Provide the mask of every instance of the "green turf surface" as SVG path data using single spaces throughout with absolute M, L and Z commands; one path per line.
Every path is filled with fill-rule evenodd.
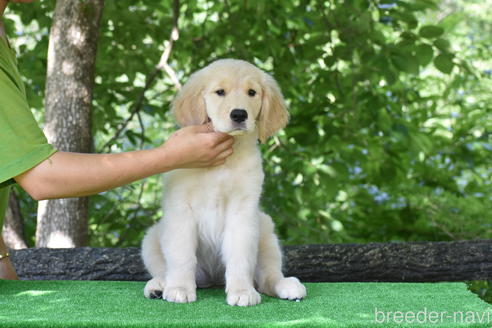
M 468 291 L 464 283 L 326 283 L 307 283 L 308 297 L 300 302 L 285 301 L 263 296 L 261 305 L 244 308 L 228 306 L 225 302 L 225 294 L 223 289 L 198 290 L 198 301 L 190 304 L 174 304 L 161 300 L 146 300 L 142 292 L 144 283 L 136 282 L 62 281 L 0 281 L 0 327 L 28 328 L 33 327 L 395 327 L 400 320 L 399 314 L 387 316 L 380 313 L 375 317 L 375 311 L 393 312 L 402 311 L 402 319 L 414 322 L 404 326 L 435 327 L 492 327 L 492 306 L 482 301 L 474 294 Z M 415 317 L 413 321 L 411 312 Z

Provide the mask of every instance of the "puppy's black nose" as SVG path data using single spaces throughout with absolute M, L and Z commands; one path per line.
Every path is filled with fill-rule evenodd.
M 233 109 L 230 114 L 230 117 L 234 122 L 239 123 L 243 122 L 244 121 L 248 118 L 248 114 L 246 110 L 242 109 Z

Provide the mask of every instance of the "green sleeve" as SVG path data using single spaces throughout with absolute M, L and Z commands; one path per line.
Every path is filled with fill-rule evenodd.
M 54 148 L 48 143 L 46 138 L 35 120 L 27 102 L 24 86 L 17 68 L 15 56 L 9 47 L 5 39 L 0 37 L 0 188 L 13 182 L 12 178 L 30 169 L 46 159 L 55 152 Z

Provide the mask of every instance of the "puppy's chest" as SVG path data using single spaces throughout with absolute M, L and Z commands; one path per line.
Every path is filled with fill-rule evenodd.
M 251 151 L 247 152 L 239 150 L 234 152 L 234 154 L 228 158 L 225 164 L 214 168 L 190 170 L 182 170 L 176 171 L 170 174 L 165 184 L 164 189 L 167 193 L 168 200 L 167 205 L 172 205 L 175 201 L 184 202 L 193 210 L 195 218 L 208 221 L 215 220 L 219 220 L 226 215 L 231 206 L 238 206 L 241 199 L 248 198 L 258 198 L 261 193 L 263 178 L 263 173 L 259 151 Z
M 261 162 L 250 161 L 245 163 L 243 162 L 239 165 L 235 165 L 233 157 L 231 161 L 220 167 L 204 171 L 199 178 L 203 187 L 200 195 L 196 195 L 190 194 L 191 198 L 190 200 L 196 208 L 201 208 L 208 212 L 214 211 L 217 214 L 226 214 L 225 211 L 231 206 L 235 206 L 239 199 L 247 197 L 255 197 L 260 195 L 263 181 L 263 173 L 261 167 Z

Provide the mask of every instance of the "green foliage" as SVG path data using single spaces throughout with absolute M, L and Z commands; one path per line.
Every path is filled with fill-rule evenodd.
M 438 26 L 432 25 L 428 25 L 426 26 L 422 26 L 419 31 L 419 35 L 424 38 L 431 39 L 432 39 L 436 38 L 440 36 L 444 33 L 444 29 Z
M 469 290 L 473 292 L 479 296 L 482 299 L 491 304 L 492 304 L 492 281 L 470 281 L 469 283 L 468 281 L 468 286 Z
M 443 2 L 431 0 L 398 1 L 384 0 L 321 1 L 309 0 L 279 1 L 218 1 L 190 0 L 182 3 L 179 20 L 180 37 L 174 45 L 169 63 L 183 83 L 195 70 L 218 58 L 233 57 L 247 60 L 270 72 L 278 81 L 289 105 L 292 118 L 287 128 L 263 146 L 266 176 L 262 205 L 273 216 L 283 243 L 311 243 L 404 240 L 442 240 L 472 238 L 492 238 L 492 170 L 490 164 L 492 145 L 491 77 L 492 53 L 490 45 L 492 6 L 486 2 L 470 1 Z M 115 152 L 158 146 L 175 127 L 168 112 L 169 104 L 177 90 L 167 74 L 160 72 L 155 83 L 146 92 L 142 109 L 129 123 L 119 138 L 111 140 L 128 117 L 168 41 L 173 21 L 171 1 L 106 1 L 98 51 L 93 120 L 94 146 L 96 152 Z M 138 246 L 145 228 L 160 218 L 160 178 L 152 177 L 141 182 L 92 197 L 90 217 L 91 241 L 92 246 Z M 16 7 L 8 16 L 10 28 L 21 32 L 14 41 L 19 53 L 19 62 L 29 87 L 31 103 L 41 120 L 47 43 L 52 3 L 39 2 L 30 7 Z

